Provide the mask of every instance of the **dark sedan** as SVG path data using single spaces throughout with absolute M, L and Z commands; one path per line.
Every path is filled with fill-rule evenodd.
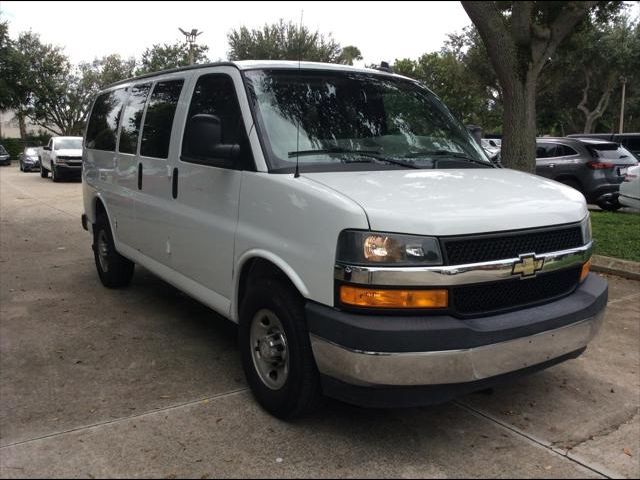
M 40 171 L 40 153 L 38 148 L 34 147 L 26 147 L 23 152 L 19 156 L 19 162 L 20 170 L 24 172 L 36 171 Z

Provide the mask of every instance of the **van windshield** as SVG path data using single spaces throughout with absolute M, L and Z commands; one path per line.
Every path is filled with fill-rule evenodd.
M 336 171 L 352 168 L 362 169 L 411 168 L 491 168 L 492 164 L 467 130 L 431 92 L 412 81 L 392 76 L 345 71 L 265 69 L 245 72 L 248 93 L 262 136 L 270 171 L 281 172 L 292 172 L 298 159 L 301 171 Z

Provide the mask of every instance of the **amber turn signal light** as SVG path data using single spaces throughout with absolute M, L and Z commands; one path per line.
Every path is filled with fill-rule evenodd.
M 446 308 L 448 305 L 448 291 L 443 289 L 433 290 L 394 290 L 363 288 L 347 285 L 340 286 L 340 300 L 343 304 L 353 306 L 369 308 L 389 308 L 408 309 L 431 308 Z
M 586 263 L 583 264 L 580 276 L 580 282 L 583 282 L 586 278 L 589 273 L 592 261 L 590 258 Z

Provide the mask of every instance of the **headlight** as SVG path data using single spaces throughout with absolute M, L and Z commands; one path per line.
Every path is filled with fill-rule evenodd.
M 349 264 L 372 264 L 399 266 L 419 266 L 442 265 L 442 257 L 437 238 L 418 236 L 350 230 L 345 230 L 339 235 L 337 254 L 337 261 Z
M 585 218 L 581 223 L 582 236 L 583 242 L 585 245 L 592 241 L 592 231 L 590 215 L 588 214 Z

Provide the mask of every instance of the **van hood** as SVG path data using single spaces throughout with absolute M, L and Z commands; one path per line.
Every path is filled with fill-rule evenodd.
M 56 150 L 56 155 L 59 156 L 81 157 L 82 157 L 82 149 L 59 149 L 61 150 Z
M 583 219 L 588 213 L 584 197 L 580 192 L 554 181 L 510 169 L 455 169 L 449 170 L 398 170 L 351 172 L 303 173 L 305 177 L 338 192 L 351 199 L 365 210 L 371 230 L 441 236 L 491 232 L 539 227 L 577 222 Z

